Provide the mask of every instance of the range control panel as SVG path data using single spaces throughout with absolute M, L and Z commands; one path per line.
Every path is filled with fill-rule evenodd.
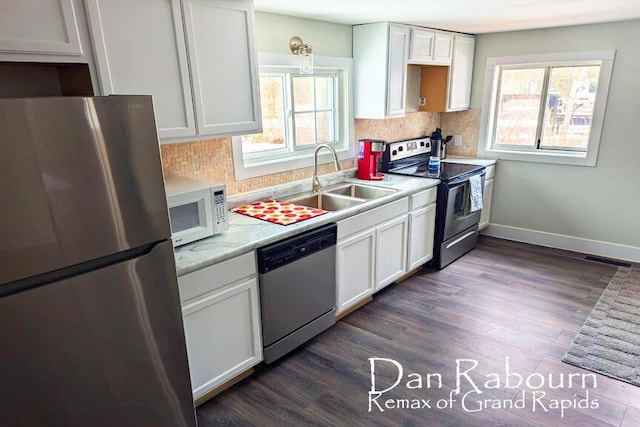
M 431 143 L 429 137 L 428 137 L 388 143 L 387 150 L 389 157 L 389 161 L 394 161 L 417 155 L 429 153 L 431 152 Z

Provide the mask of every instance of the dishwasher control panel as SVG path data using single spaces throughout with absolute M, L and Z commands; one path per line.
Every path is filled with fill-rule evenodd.
M 329 224 L 318 228 L 267 246 L 257 249 L 259 273 L 262 274 L 322 250 L 335 245 L 337 241 L 337 228 L 336 224 Z

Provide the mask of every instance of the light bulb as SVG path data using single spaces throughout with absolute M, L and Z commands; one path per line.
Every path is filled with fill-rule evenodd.
M 313 58 L 313 54 L 311 53 L 304 53 L 300 55 L 300 74 L 313 74 L 314 69 Z

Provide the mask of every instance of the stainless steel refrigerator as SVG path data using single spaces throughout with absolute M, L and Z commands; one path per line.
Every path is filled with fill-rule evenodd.
M 0 99 L 0 424 L 14 426 L 196 426 L 159 149 L 152 102 L 150 96 L 113 96 L 103 97 Z

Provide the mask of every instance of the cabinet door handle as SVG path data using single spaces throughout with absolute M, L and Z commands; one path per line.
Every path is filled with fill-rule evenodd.
M 446 248 L 448 249 L 455 245 L 461 241 L 477 232 L 475 230 L 469 232 L 452 242 L 447 245 Z

